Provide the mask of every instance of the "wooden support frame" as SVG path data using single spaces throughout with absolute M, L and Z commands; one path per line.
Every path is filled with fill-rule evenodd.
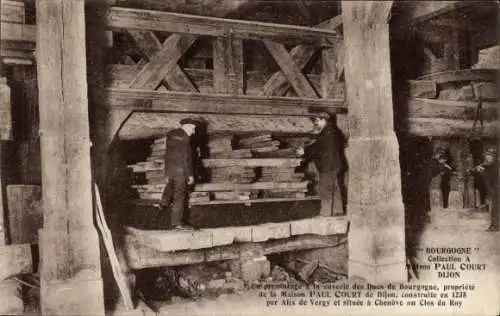
M 279 70 L 272 75 L 264 85 L 263 89 L 260 95 L 274 95 L 283 96 L 290 87 L 290 85 L 283 71 Z M 316 48 L 309 45 L 300 44 L 291 49 L 290 54 L 293 61 L 297 64 L 300 69 L 304 68 L 312 56 L 314 55 Z M 335 30 L 342 25 L 342 16 L 340 15 L 323 22 L 315 26 L 317 28 Z M 343 47 L 342 41 L 339 41 L 333 44 L 334 48 Z M 324 94 L 322 98 L 325 98 Z
M 150 31 L 146 31 L 128 30 L 128 32 L 134 40 L 135 44 L 148 60 L 152 60 L 162 49 L 162 45 L 154 33 Z M 176 63 L 171 66 L 170 71 L 166 75 L 164 84 L 165 88 L 169 88 L 175 91 L 190 91 L 197 92 L 198 90 L 177 63 Z M 164 44 L 173 44 L 171 42 Z M 178 51 L 176 55 L 180 55 Z
M 36 0 L 37 38 L 37 76 L 40 117 L 40 135 L 42 167 L 43 229 L 39 230 L 40 259 L 41 314 L 59 315 L 78 314 L 105 315 L 102 277 L 98 237 L 93 221 L 93 204 L 91 183 L 90 134 L 88 107 L 86 42 L 84 1 L 50 0 Z
M 217 93 L 244 94 L 245 87 L 244 80 L 243 43 L 242 39 L 235 39 L 231 37 L 219 37 L 214 40 L 213 47 L 213 62 L 214 91 Z
M 206 113 L 229 114 L 274 114 L 279 113 L 286 114 L 290 108 L 290 115 L 297 115 L 296 109 L 304 108 L 303 114 L 309 113 L 314 116 L 320 110 L 326 110 L 336 113 L 346 113 L 347 110 L 344 105 L 344 100 L 330 99 L 295 98 L 287 97 L 268 97 L 244 95 L 211 94 L 179 92 L 138 90 L 134 89 L 108 88 L 107 91 L 109 106 L 114 109 L 137 111 L 188 112 Z
M 315 90 L 301 71 L 302 67 L 296 64 L 293 59 L 288 52 L 286 48 L 283 44 L 275 42 L 268 40 L 264 40 L 265 45 L 280 67 L 283 73 L 290 83 L 296 92 L 300 97 L 311 98 L 315 98 L 318 96 Z
M 284 39 L 293 38 L 297 39 L 318 45 L 322 45 L 325 39 L 332 41 L 342 40 L 335 31 L 299 26 L 239 20 L 208 17 L 184 14 L 156 11 L 114 7 L 109 10 L 106 21 L 108 27 L 115 28 L 149 30 L 217 37 L 225 37 L 230 35 L 236 38 L 256 40 L 268 39 L 272 38 L 277 39 Z
M 177 34 L 171 34 L 165 41 L 161 50 L 159 50 L 141 70 L 134 79 L 130 85 L 131 88 L 138 89 L 156 89 L 165 77 L 175 69 L 178 67 L 177 63 L 187 49 L 193 44 L 196 39 L 196 36 L 184 36 Z

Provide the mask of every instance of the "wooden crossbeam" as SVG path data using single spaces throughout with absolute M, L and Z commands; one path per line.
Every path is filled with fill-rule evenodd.
M 107 86 L 116 88 L 127 87 L 142 67 L 135 65 L 130 65 L 116 64 L 114 65 L 108 65 L 105 78 Z M 213 80 L 213 69 L 202 69 L 184 68 L 183 70 L 194 83 L 200 92 L 205 93 L 214 93 Z M 245 71 L 245 94 L 258 95 L 262 93 L 262 87 L 266 82 L 270 75 L 258 70 Z M 335 83 L 335 94 L 330 94 L 327 98 L 334 99 L 344 99 L 344 90 L 343 83 Z M 314 74 L 305 74 L 315 89 L 319 90 L 321 87 L 321 76 Z M 284 92 L 289 86 L 285 76 L 285 84 L 279 87 L 276 93 L 271 95 L 282 96 Z
M 284 73 L 280 70 L 272 75 L 265 84 L 261 93 L 261 95 L 276 95 L 280 96 L 285 94 L 290 87 L 290 85 Z M 305 67 L 317 49 L 309 45 L 300 44 L 294 47 L 290 52 L 290 54 L 293 60 L 301 69 Z M 342 25 L 342 16 L 340 15 L 322 22 L 315 26 L 316 28 L 323 29 L 335 30 Z M 339 49 L 343 47 L 342 41 L 334 43 L 334 49 Z M 338 70 L 338 78 L 343 69 L 343 61 Z
M 316 92 L 302 72 L 301 68 L 295 63 L 284 45 L 279 43 L 268 40 L 264 40 L 264 43 L 269 51 L 276 61 L 292 86 L 296 92 L 300 97 L 314 98 L 318 97 Z
M 442 118 L 462 120 L 469 120 L 473 121 L 475 119 L 477 106 L 477 102 L 469 101 L 456 101 L 432 99 L 412 98 L 408 100 L 408 116 L 411 118 L 417 117 L 424 118 Z M 482 115 L 485 121 L 492 121 L 497 120 L 499 104 L 498 102 L 482 102 L 481 106 Z M 479 128 L 480 124 L 478 121 L 477 128 Z
M 496 69 L 463 69 L 459 70 L 453 70 L 435 73 L 430 74 L 422 76 L 416 79 L 423 80 L 433 80 L 437 84 L 443 84 L 451 82 L 466 81 L 491 81 L 493 82 L 497 80 L 500 73 L 500 71 Z
M 152 30 L 168 32 L 218 37 L 228 36 L 230 33 L 233 37 L 244 39 L 259 40 L 272 38 L 277 39 L 287 39 L 292 38 L 297 39 L 303 42 L 313 43 L 321 45 L 325 38 L 331 41 L 341 40 L 337 33 L 331 30 L 324 30 L 315 28 L 280 24 L 251 21 L 217 18 L 166 12 L 113 7 L 108 12 L 106 22 L 109 27 L 132 29 Z
M 128 30 L 128 32 L 133 38 L 135 43 L 148 60 L 152 60 L 157 53 L 162 49 L 162 45 L 153 32 L 149 31 Z M 178 91 L 192 91 L 196 93 L 197 89 L 178 64 L 177 63 L 172 66 L 171 71 L 167 73 L 164 86 L 169 87 L 173 90 Z
M 282 97 L 267 97 L 247 95 L 238 95 L 194 93 L 165 91 L 154 91 L 114 88 L 108 88 L 107 91 L 109 106 L 114 109 L 125 109 L 135 111 L 189 112 L 206 113 L 237 114 L 260 114 L 307 115 L 312 116 L 320 110 L 327 110 L 333 113 L 347 113 L 343 100 L 333 99 L 317 99 Z
M 498 137 L 499 130 L 497 121 L 493 121 L 485 122 L 482 128 L 478 125 L 475 131 L 472 130 L 473 120 L 462 120 L 439 118 L 423 118 L 417 117 L 415 118 L 409 118 L 406 127 L 400 129 L 400 132 L 415 136 L 455 137 L 469 137 L 473 136 L 488 137 Z
M 240 39 L 234 39 L 230 37 L 220 38 L 221 37 L 215 39 L 213 46 L 213 67 L 214 89 L 216 93 L 244 94 L 244 80 L 243 57 L 243 41 Z
M 156 89 L 163 79 L 171 72 L 173 68 L 177 67 L 177 62 L 187 49 L 193 44 L 196 39 L 196 36 L 187 36 L 183 37 L 178 34 L 171 34 L 165 41 L 161 50 L 154 56 L 151 59 L 143 68 L 134 79 L 130 85 L 131 88 L 149 89 L 153 90 Z

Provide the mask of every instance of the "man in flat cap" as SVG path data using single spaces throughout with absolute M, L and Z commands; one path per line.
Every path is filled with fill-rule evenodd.
M 499 163 L 496 148 L 492 146 L 488 146 L 490 147 L 486 147 L 483 153 L 483 159 L 482 163 L 474 167 L 470 172 L 474 174 L 478 174 L 482 176 L 486 185 L 487 189 L 487 193 L 489 200 L 489 206 L 491 218 L 491 223 L 487 231 L 498 231 L 500 227 L 500 213 L 499 209 L 500 207 L 499 203 L 498 178 L 498 167 Z
M 165 212 L 170 205 L 171 219 L 170 224 L 173 229 L 193 229 L 186 225 L 184 217 L 185 208 L 187 204 L 188 192 L 188 187 L 194 183 L 193 168 L 193 154 L 190 137 L 195 133 L 199 121 L 189 118 L 185 118 L 180 121 L 180 127 L 172 130 L 167 134 L 166 144 L 165 165 L 165 177 L 168 182 L 164 190 L 162 197 L 162 204 Z
M 306 164 L 309 162 L 313 162 L 319 174 L 318 193 L 321 200 L 320 216 L 324 216 L 341 215 L 344 211 L 342 206 L 344 201 L 336 201 L 334 205 L 334 196 L 336 195 L 343 198 L 343 194 L 341 190 L 344 184 L 339 175 L 343 168 L 342 157 L 342 152 L 345 141 L 340 131 L 329 115 L 325 113 L 312 118 L 315 130 L 320 132 L 314 142 L 307 144 L 305 148 L 299 148 L 296 152 L 300 155 L 305 155 Z M 338 204 L 341 207 L 333 207 Z

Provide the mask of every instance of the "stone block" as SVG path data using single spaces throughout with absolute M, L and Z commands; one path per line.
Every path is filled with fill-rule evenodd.
M 290 222 L 290 233 L 292 236 L 297 235 L 313 234 L 314 233 L 313 228 L 313 224 L 315 220 L 314 218 L 310 218 L 306 219 L 293 221 Z
M 14 280 L 4 280 L 0 282 L 0 315 L 24 315 L 24 305 L 21 294 L 21 284 Z
M 264 257 L 263 259 L 259 258 L 246 260 L 240 262 L 240 277 L 245 281 L 257 280 L 261 278 L 267 278 L 270 274 L 270 262 Z
M 252 241 L 251 236 L 252 228 L 249 226 L 245 226 L 241 227 L 228 227 L 208 229 L 202 229 L 201 231 L 212 232 L 212 245 L 215 246 L 226 245 L 230 244 L 234 242 L 248 242 Z
M 203 229 L 202 231 L 211 233 L 212 235 L 212 246 L 218 246 L 231 244 L 234 242 L 235 236 L 234 232 L 231 230 L 227 228 L 215 228 L 213 229 Z
M 240 227 L 232 227 L 230 228 L 234 231 L 235 237 L 235 242 L 251 242 L 252 240 L 252 227 L 250 226 L 244 226 Z
M 290 231 L 291 235 L 303 235 L 307 234 L 326 235 L 343 234 L 347 232 L 348 221 L 343 217 L 317 217 L 308 219 L 295 221 L 290 222 Z
M 0 281 L 7 278 L 20 274 L 29 273 L 33 271 L 33 263 L 32 259 L 31 248 L 29 244 L 19 244 L 15 245 L 10 245 L 0 246 Z
M 209 231 L 140 231 L 136 235 L 140 243 L 159 251 L 171 251 L 195 249 L 209 248 L 212 247 L 212 233 Z
M 104 315 L 103 283 L 101 279 L 89 281 L 77 281 L 73 280 L 63 281 L 54 281 L 48 282 L 41 279 L 41 307 L 43 315 Z
M 348 265 L 349 272 L 348 273 L 350 278 L 360 277 L 366 280 L 370 283 L 375 285 L 379 285 L 393 283 L 406 283 L 408 280 L 406 265 L 406 261 L 383 265 L 377 265 L 367 264 L 363 262 L 349 260 Z
M 287 221 L 283 223 L 271 223 L 253 226 L 252 229 L 252 242 L 259 242 L 266 241 L 270 239 L 279 239 L 288 238 L 290 235 L 290 225 Z
M 262 257 L 264 254 L 263 246 L 259 244 L 251 243 L 244 243 L 239 246 L 239 257 L 244 259 L 251 258 L 255 258 Z

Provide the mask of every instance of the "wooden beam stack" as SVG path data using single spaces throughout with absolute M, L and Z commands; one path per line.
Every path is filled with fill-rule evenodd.
M 296 171 L 302 161 L 295 152 L 295 148 L 308 141 L 308 137 L 280 140 L 276 139 L 270 134 L 255 134 L 248 136 L 239 136 L 236 142 L 233 133 L 212 134 L 208 136 L 208 147 L 210 157 L 202 160 L 204 168 L 210 169 L 210 182 L 195 185 L 194 190 L 190 194 L 189 203 L 194 204 L 203 204 L 212 201 L 243 201 L 264 198 L 304 198 L 307 193 L 308 182 L 304 180 L 304 174 Z M 151 146 L 151 153 L 145 160 L 129 166 L 139 177 L 145 179 L 145 183 L 132 185 L 141 200 L 160 200 L 165 187 L 164 166 L 164 159 L 166 147 L 166 137 L 155 139 Z
M 162 196 L 166 184 L 164 172 L 164 159 L 166 151 L 166 137 L 162 137 L 154 140 L 150 147 L 151 149 L 150 155 L 146 159 L 146 161 L 127 166 L 132 169 L 134 173 L 143 174 L 146 180 L 146 184 L 140 184 L 132 185 L 132 188 L 136 189 L 140 200 L 160 200 Z M 209 201 L 209 194 L 206 192 L 191 192 L 189 199 L 189 203 L 200 203 Z
M 199 185 L 194 189 L 201 192 L 209 192 L 215 201 L 239 201 L 256 199 L 260 197 L 267 198 L 304 198 L 307 192 L 307 183 L 304 179 L 304 173 L 295 173 L 295 169 L 300 165 L 302 160 L 297 157 L 294 145 L 288 145 L 276 139 L 269 133 L 261 134 L 239 135 L 236 142 L 232 135 L 210 135 L 209 140 L 210 158 L 203 160 L 203 165 L 211 170 L 211 183 Z
M 407 126 L 403 127 L 409 134 L 421 136 L 462 137 L 477 136 L 496 137 L 498 133 L 497 119 L 498 97 L 496 81 L 498 77 L 498 69 L 477 69 L 473 68 L 447 71 L 425 75 L 411 82 L 412 87 L 409 91 L 408 100 L 404 103 L 407 107 L 408 119 Z

